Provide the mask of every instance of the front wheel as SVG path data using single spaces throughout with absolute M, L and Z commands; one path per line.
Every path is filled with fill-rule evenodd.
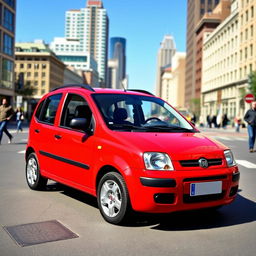
M 122 176 L 118 173 L 114 172 L 111 172 L 104 175 L 101 179 L 98 186 L 97 195 L 98 206 L 101 213 L 104 219 L 109 222 L 113 224 L 120 224 L 124 222 L 127 218 L 130 210 L 130 204 L 128 192 L 125 182 Z
M 41 176 L 40 171 L 39 165 L 37 157 L 35 153 L 31 153 L 28 157 L 27 159 L 26 166 L 26 180 L 29 187 L 34 190 L 41 190 L 45 188 L 46 187 L 47 179 Z

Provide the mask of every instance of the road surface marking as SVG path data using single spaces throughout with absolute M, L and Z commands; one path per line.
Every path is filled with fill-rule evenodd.
M 250 162 L 245 160 L 236 160 L 236 161 L 238 164 L 250 169 L 256 169 L 256 164 Z
M 24 150 L 20 151 L 19 150 L 18 154 L 25 154 L 26 151 Z

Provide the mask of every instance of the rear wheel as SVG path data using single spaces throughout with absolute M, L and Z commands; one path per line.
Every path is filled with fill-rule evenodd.
M 128 191 L 124 180 L 122 176 L 118 173 L 114 172 L 111 172 L 104 175 L 101 179 L 98 186 L 97 195 L 98 206 L 103 217 L 107 221 L 113 224 L 119 224 L 123 223 L 127 219 L 130 209 L 130 205 Z
M 26 180 L 29 187 L 34 190 L 41 190 L 45 188 L 48 179 L 45 178 L 41 176 L 40 171 L 39 165 L 37 157 L 35 153 L 31 153 L 28 157 L 27 159 L 26 166 Z

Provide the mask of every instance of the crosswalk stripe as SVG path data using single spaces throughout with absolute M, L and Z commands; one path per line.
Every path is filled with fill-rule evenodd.
M 256 169 L 256 164 L 250 162 L 246 160 L 236 160 L 236 161 L 238 164 L 250 169 Z

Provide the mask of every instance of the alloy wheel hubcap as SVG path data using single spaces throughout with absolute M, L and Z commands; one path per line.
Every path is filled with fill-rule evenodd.
M 29 184 L 34 185 L 37 179 L 37 164 L 35 159 L 34 158 L 30 158 L 32 159 L 29 159 L 27 167 L 27 177 Z
M 117 216 L 120 211 L 122 202 L 121 196 L 121 192 L 120 188 L 117 183 L 112 180 L 108 180 L 106 181 L 105 181 L 101 188 L 100 195 L 100 200 L 101 206 L 105 214 L 109 217 L 113 217 Z

